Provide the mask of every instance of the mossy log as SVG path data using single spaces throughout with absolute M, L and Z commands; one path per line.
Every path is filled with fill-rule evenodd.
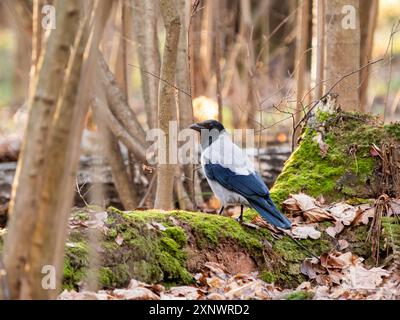
M 105 288 L 126 287 L 132 278 L 149 283 L 162 283 L 167 286 L 178 284 L 189 284 L 194 282 L 193 274 L 202 270 L 207 261 L 222 263 L 231 274 L 258 272 L 261 279 L 267 282 L 274 282 L 284 287 L 293 288 L 307 279 L 300 272 L 301 264 L 305 258 L 310 257 L 309 253 L 286 236 L 274 237 L 268 229 L 260 228 L 252 228 L 240 224 L 231 218 L 212 214 L 180 211 L 163 212 L 153 211 L 138 211 L 124 212 L 114 209 L 108 209 L 108 216 L 102 229 L 100 243 L 96 246 L 99 256 L 99 265 L 98 274 L 100 287 Z M 89 217 L 88 211 L 77 211 L 72 216 L 68 239 L 65 249 L 65 255 L 63 287 L 67 289 L 77 289 L 87 277 L 89 262 L 89 249 L 88 240 L 93 229 L 86 227 Z M 346 239 L 350 245 L 347 249 L 373 263 L 370 243 L 366 242 L 368 225 L 353 227 L 347 227 L 335 240 L 323 232 L 321 238 L 316 240 L 299 240 L 301 244 L 314 253 L 320 255 L 336 248 L 339 239 Z M 384 218 L 381 245 L 382 257 L 389 252 L 394 240 L 400 246 L 400 225 L 391 218 Z M 250 222 L 257 213 L 248 209 L 245 213 L 245 221 Z M 333 224 L 328 222 L 318 224 L 318 228 L 321 232 Z M 2 237 L 0 232 L 0 254 L 2 250 Z
M 143 211 L 122 212 L 115 209 L 109 209 L 105 232 L 99 249 L 100 257 L 99 280 L 102 288 L 125 287 L 132 278 L 151 283 L 162 283 L 166 285 L 181 284 L 189 284 L 194 282 L 193 275 L 201 270 L 207 261 L 223 263 L 232 274 L 257 271 L 263 280 L 277 283 L 285 287 L 294 287 L 306 279 L 300 272 L 301 262 L 310 255 L 286 235 L 277 239 L 266 229 L 260 228 L 256 229 L 243 225 L 228 217 L 194 212 L 174 211 L 169 212 Z M 66 248 L 64 275 L 64 288 L 76 288 L 85 276 L 88 264 L 88 227 L 79 227 L 71 230 Z M 370 244 L 366 243 L 367 225 L 346 229 L 338 239 L 346 239 L 350 245 L 348 249 L 365 258 L 370 258 Z M 324 232 L 319 240 L 301 240 L 302 244 L 317 255 L 327 252 L 335 248 L 338 243 Z M 387 220 L 391 227 L 391 238 L 400 239 L 400 228 L 395 224 Z M 86 220 L 86 213 L 79 212 L 74 214 L 74 221 Z M 245 221 L 251 221 L 255 214 L 252 210 L 246 210 Z M 332 224 L 327 222 L 319 225 L 321 231 Z M 387 252 L 383 245 L 388 242 L 382 241 L 382 251 Z M 382 238 L 387 237 L 384 231 Z
M 387 185 L 382 189 L 384 185 L 382 176 L 381 159 L 378 155 L 371 154 L 371 150 L 375 145 L 380 149 L 383 143 L 394 144 L 398 151 L 400 147 L 400 123 L 384 125 L 380 119 L 372 115 L 337 111 L 332 113 L 318 111 L 309 123 L 305 126 L 299 145 L 286 162 L 271 191 L 272 197 L 277 204 L 281 204 L 290 194 L 304 192 L 314 197 L 323 196 L 328 203 L 336 201 L 348 200 L 358 204 L 369 198 L 378 198 L 383 191 L 392 196 L 400 196 L 398 184 L 393 181 L 393 185 Z M 397 172 L 389 172 L 387 175 L 400 177 L 400 168 L 398 164 L 393 166 Z

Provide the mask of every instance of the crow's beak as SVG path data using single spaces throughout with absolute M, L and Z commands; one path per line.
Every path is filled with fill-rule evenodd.
M 200 124 L 197 123 L 193 124 L 189 127 L 189 128 L 196 131 L 201 132 L 202 129 L 206 129 Z

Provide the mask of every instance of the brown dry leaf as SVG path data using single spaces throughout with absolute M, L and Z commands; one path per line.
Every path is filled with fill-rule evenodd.
M 328 207 L 328 210 L 331 215 L 334 216 L 335 219 L 340 221 L 346 226 L 350 225 L 352 223 L 356 216 L 356 208 L 348 204 L 344 203 L 337 203 Z
M 344 226 L 341 221 L 336 221 L 335 226 L 328 227 L 325 231 L 326 233 L 332 237 L 334 237 L 338 234 L 343 231 L 344 227 Z
M 343 274 L 342 273 L 335 270 L 329 269 L 328 268 L 328 273 L 331 283 L 338 284 L 340 284 L 341 280 L 343 276 Z
M 188 286 L 181 286 L 177 287 L 171 287 L 164 295 L 170 298 L 183 298 L 189 300 L 195 300 L 199 298 L 200 294 L 198 289 L 194 287 Z M 165 298 L 163 295 L 163 299 Z
M 209 289 L 215 289 L 215 288 L 219 289 L 224 287 L 226 284 L 226 282 L 220 278 L 218 277 L 210 277 L 212 278 L 207 278 L 206 283 L 207 281 L 207 285 L 211 288 Z
M 380 285 L 382 284 L 384 277 L 388 277 L 390 274 L 388 271 L 381 268 L 376 267 L 369 270 L 365 268 L 360 264 L 354 266 L 350 266 L 349 270 L 344 278 L 344 282 L 352 289 L 374 290 Z
M 282 205 L 285 210 L 289 212 L 301 212 L 301 210 L 295 198 L 289 198 L 284 201 L 283 201 Z
M 220 278 L 224 280 L 225 279 L 228 277 L 226 267 L 221 264 L 214 262 L 206 262 L 203 266 L 210 270 L 211 273 Z
M 226 300 L 226 297 L 225 299 L 224 295 L 217 293 L 211 293 L 209 294 L 208 294 L 206 298 L 209 300 Z
M 368 208 L 364 208 L 361 206 L 360 206 L 357 208 L 355 217 L 352 223 L 352 225 L 356 226 L 362 224 L 366 225 L 369 223 L 369 219 L 371 219 L 374 217 L 375 213 L 375 208 L 368 205 Z
M 399 215 L 400 215 L 400 199 L 392 199 L 389 203 L 389 212 L 388 216 Z
M 293 236 L 300 239 L 305 239 L 310 238 L 316 240 L 314 239 L 319 239 L 321 235 L 321 232 L 317 230 L 316 230 L 314 226 L 310 225 L 304 226 L 294 226 L 291 231 L 292 231 Z
M 147 288 L 141 287 L 134 287 L 136 288 L 128 289 L 117 289 L 113 290 L 112 294 L 116 296 L 117 298 L 127 300 L 160 300 L 160 297 Z
M 326 157 L 329 147 L 330 146 L 323 141 L 322 133 L 320 132 L 319 131 L 317 135 L 313 137 L 313 141 L 317 142 L 320 149 L 320 154 L 322 158 Z
M 313 223 L 325 221 L 330 221 L 335 219 L 325 210 L 320 208 L 315 208 L 317 209 L 310 210 L 302 213 L 305 220 L 311 223 Z
M 243 297 L 247 297 L 251 296 L 255 289 L 254 286 L 255 286 L 254 282 L 250 282 L 239 287 L 233 289 L 225 293 L 226 298 L 230 300 L 235 299 L 240 299 Z
M 357 257 L 350 252 L 347 252 L 343 254 L 339 252 L 331 252 L 333 253 L 325 254 L 321 255 L 320 262 L 321 260 L 321 266 L 325 267 L 326 268 L 331 268 L 342 269 L 347 268 L 352 265 L 356 261 Z
M 310 279 L 314 279 L 316 278 L 318 273 L 322 273 L 325 272 L 325 271 L 321 269 L 318 263 L 319 261 L 315 258 L 306 258 L 302 263 L 300 269 L 301 273 L 305 275 Z
M 316 200 L 309 196 L 303 193 L 298 194 L 290 195 L 290 198 L 289 198 L 283 202 L 283 207 L 288 211 L 295 213 L 302 212 L 304 219 L 312 223 L 317 222 L 328 220 L 333 220 L 333 217 L 325 210 L 319 207 L 319 205 Z
M 296 203 L 300 210 L 304 212 L 305 211 L 312 210 L 317 208 L 319 207 L 315 204 L 315 200 L 311 197 L 303 193 L 298 193 L 300 194 L 291 195 L 291 196 L 296 202 Z
M 344 240 L 345 239 L 340 239 L 339 241 L 338 239 L 339 250 L 341 251 L 349 247 L 349 245 L 348 241 Z
M 122 236 L 121 236 L 119 233 L 115 239 L 115 242 L 120 246 L 121 246 L 124 240 Z

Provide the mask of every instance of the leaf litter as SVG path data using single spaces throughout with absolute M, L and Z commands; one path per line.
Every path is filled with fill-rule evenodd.
M 197 300 L 238 300 L 247 299 L 262 300 L 285 299 L 289 298 L 291 294 L 301 292 L 315 300 L 338 299 L 366 299 L 370 300 L 385 299 L 400 299 L 400 275 L 396 263 L 386 269 L 376 266 L 370 269 L 366 266 L 363 259 L 350 251 L 342 252 L 349 248 L 348 240 L 343 239 L 337 239 L 337 250 L 322 254 L 319 258 L 307 258 L 301 263 L 300 271 L 307 279 L 295 289 L 284 289 L 274 283 L 267 283 L 260 279 L 257 272 L 249 274 L 230 274 L 223 265 L 213 262 L 206 262 L 201 272 L 194 275 L 195 284 L 188 286 L 178 286 L 167 288 L 160 284 L 148 284 L 132 279 L 127 288 L 118 288 L 111 290 L 101 290 L 97 292 L 83 291 L 78 292 L 64 290 L 57 299 L 66 300 L 174 300 L 180 299 Z M 400 200 L 382 196 L 375 201 L 358 205 L 353 205 L 343 202 L 325 205 L 323 198 L 315 199 L 303 193 L 291 195 L 283 204 L 283 209 L 288 213 L 293 225 L 291 232 L 292 238 L 303 239 L 319 239 L 323 232 L 334 238 L 346 229 L 354 226 L 371 224 L 369 238 L 380 229 L 381 225 L 380 221 L 382 215 L 391 216 L 400 216 Z M 89 221 L 78 223 L 88 228 L 103 229 L 107 214 L 102 213 L 91 215 Z M 276 237 L 279 231 L 256 216 L 250 224 L 255 227 L 267 227 Z M 162 230 L 166 228 L 161 224 L 153 222 L 148 224 L 148 228 Z M 334 224 L 320 231 L 318 222 L 329 221 Z M 116 242 L 121 246 L 123 239 L 117 236 Z M 372 247 L 376 249 L 377 244 L 373 243 Z M 71 221 L 70 226 L 78 222 Z

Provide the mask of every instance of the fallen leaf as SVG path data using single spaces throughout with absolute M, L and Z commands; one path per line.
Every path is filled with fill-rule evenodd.
M 209 294 L 208 294 L 206 298 L 209 300 L 226 300 L 226 297 L 225 299 L 224 295 L 217 293 L 211 293 Z
M 319 272 L 321 271 L 318 264 L 319 261 L 315 258 L 306 258 L 302 263 L 300 269 L 301 273 L 305 275 L 310 279 L 314 279 L 317 277 L 317 273 L 321 273 Z
M 160 297 L 147 288 L 141 287 L 134 287 L 136 288 L 128 289 L 114 289 L 112 293 L 118 298 L 126 300 L 160 300 Z
M 361 206 L 357 208 L 354 220 L 353 219 L 352 225 L 356 226 L 362 224 L 366 225 L 369 223 L 369 219 L 371 219 L 374 217 L 375 213 L 375 208 L 370 206 L 367 207 L 369 208 L 362 208 Z
M 198 298 L 199 297 L 199 293 L 197 288 L 189 286 L 180 286 L 178 287 L 172 287 L 165 293 L 168 294 L 168 295 L 176 298 L 183 297 L 188 300 L 194 300 Z
M 383 281 L 383 277 L 387 277 L 390 275 L 388 271 L 381 268 L 376 267 L 371 269 L 366 269 L 360 264 L 354 266 L 350 266 L 347 274 L 344 278 L 344 282 L 349 285 L 350 289 L 354 289 L 373 290 L 377 288 Z
M 352 223 L 356 216 L 356 208 L 348 204 L 344 203 L 336 203 L 328 207 L 328 210 L 331 215 L 334 216 L 335 219 L 340 221 L 346 226 L 350 225 Z
M 348 241 L 344 240 L 345 239 L 340 239 L 339 241 L 338 239 L 339 250 L 341 251 L 349 247 L 349 245 Z
M 292 231 L 292 233 L 296 238 L 303 239 L 311 238 L 312 239 L 319 239 L 321 235 L 321 232 L 315 229 L 314 226 L 294 226 L 291 231 Z
M 315 199 L 303 193 L 291 195 L 289 196 L 291 197 L 284 201 L 282 205 L 288 211 L 294 213 L 298 213 L 302 212 L 304 219 L 312 223 L 317 222 L 328 220 L 333 220 L 334 218 L 325 210 L 319 207 Z
M 217 277 L 210 277 L 212 278 L 207 278 L 206 283 L 207 281 L 207 285 L 212 289 L 225 287 L 223 286 L 227 285 L 225 283 L 221 278 Z
M 343 269 L 348 267 L 354 263 L 356 259 L 356 255 L 355 257 L 351 252 L 347 252 L 343 254 L 339 252 L 331 252 L 333 253 L 325 254 L 321 255 L 320 262 L 321 260 L 321 266 L 325 267 L 326 268 L 332 268 Z
M 388 216 L 399 215 L 400 215 L 400 200 L 398 199 L 392 199 L 389 203 L 389 212 Z
M 334 238 L 336 235 L 343 231 L 344 227 L 344 226 L 341 221 L 336 221 L 335 226 L 331 227 L 333 226 L 328 227 L 325 231 L 327 234 Z
M 315 209 L 303 212 L 303 216 L 305 220 L 311 222 L 309 223 L 313 223 L 325 221 L 330 221 L 335 219 L 325 210 L 320 208 L 316 208 L 318 209 Z
M 119 233 L 115 239 L 115 242 L 120 246 L 121 246 L 124 240 L 122 236 L 121 236 Z

